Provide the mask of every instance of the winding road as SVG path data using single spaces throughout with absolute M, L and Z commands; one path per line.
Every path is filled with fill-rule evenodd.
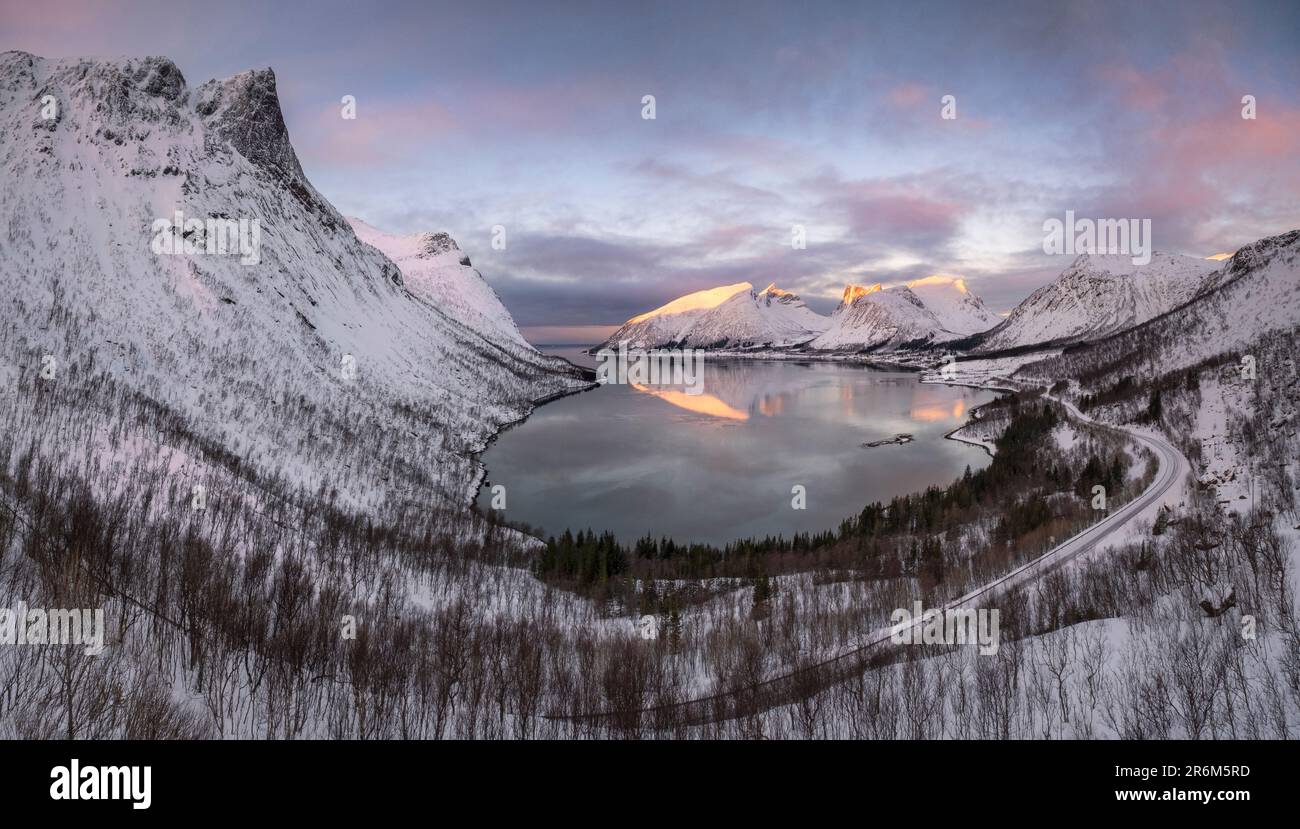
M 895 632 L 918 628 L 926 621 L 923 617 L 914 619 L 909 626 L 883 628 L 867 636 L 860 645 L 844 654 L 759 683 L 677 703 L 632 710 L 548 714 L 549 719 L 612 725 L 621 729 L 695 725 L 732 719 L 793 702 L 871 668 L 888 663 Z M 1192 469 L 1187 459 L 1172 445 L 1159 436 L 1110 425 L 1098 424 L 1069 402 L 1045 394 L 1068 411 L 1073 418 L 1118 431 L 1150 450 L 1158 461 L 1157 473 L 1146 490 L 1100 521 L 1029 562 L 945 604 L 942 610 L 972 607 L 1019 588 L 1092 551 L 1181 484 Z

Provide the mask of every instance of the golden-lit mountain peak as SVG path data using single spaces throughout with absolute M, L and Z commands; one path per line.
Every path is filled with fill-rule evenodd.
M 952 285 L 959 293 L 969 293 L 963 278 L 944 274 L 932 274 L 932 275 L 906 283 L 908 288 L 914 288 L 919 286 L 932 285 Z
M 846 305 L 850 304 L 858 298 L 865 295 L 877 292 L 882 290 L 882 283 L 877 283 L 870 286 L 866 286 L 851 284 L 847 284 L 844 290 L 842 298 L 842 303 Z

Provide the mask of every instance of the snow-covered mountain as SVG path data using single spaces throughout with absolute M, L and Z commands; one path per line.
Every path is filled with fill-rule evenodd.
M 1129 256 L 1121 254 L 1082 254 L 1059 276 L 1021 302 L 1001 324 L 986 335 L 977 350 L 990 351 L 1051 342 L 1062 343 L 1098 338 L 1130 328 L 1184 304 L 1214 284 L 1218 261 L 1156 252 L 1148 264 L 1135 266 Z
M 682 341 L 696 321 L 704 314 L 738 293 L 752 290 L 752 285 L 748 281 L 690 293 L 646 313 L 630 318 L 606 341 L 611 346 L 625 341 L 630 347 L 652 348 L 668 346 Z
M 472 458 L 499 426 L 524 416 L 534 400 L 583 386 L 580 373 L 563 361 L 544 357 L 512 335 L 513 325 L 482 297 L 449 303 L 427 283 L 454 254 L 449 248 L 431 260 L 435 274 L 408 267 L 409 277 L 384 254 L 359 240 L 351 227 L 306 178 L 291 145 L 269 68 L 190 88 L 173 62 L 163 58 L 108 60 L 44 59 L 20 52 L 0 53 L 0 166 L 6 185 L 0 192 L 0 280 L 6 303 L 0 374 L 7 382 L 29 382 L 48 356 L 65 391 L 101 375 L 177 417 L 248 470 L 360 505 L 405 498 L 465 500 L 479 464 Z M 253 258 L 208 251 L 213 220 L 242 222 L 257 245 Z M 481 334 L 485 319 L 504 333 Z M 183 224 L 174 231 L 164 225 L 179 213 Z M 458 319 L 468 304 L 477 313 Z
M 427 232 L 411 235 L 393 235 L 380 230 L 355 217 L 346 218 L 359 239 L 382 252 L 400 268 L 405 286 L 413 293 L 430 300 L 446 314 L 466 324 L 489 339 L 497 340 L 502 338 L 531 348 L 518 329 L 513 319 L 495 292 L 448 234 Z
M 1116 382 L 1120 373 L 1132 375 L 1165 373 L 1185 368 L 1217 355 L 1246 350 L 1273 331 L 1300 328 L 1300 229 L 1245 245 L 1226 261 L 1213 263 L 1224 266 L 1204 280 L 1207 287 L 1191 301 L 1166 314 L 1092 343 L 1089 347 L 1052 358 L 1025 369 L 1025 373 L 1038 372 L 1044 379 L 1106 370 Z M 1256 370 L 1294 370 L 1271 366 Z
M 777 288 L 774 283 L 760 291 L 755 291 L 752 283 L 743 282 L 686 295 L 650 312 L 631 318 L 606 341 L 610 347 L 624 341 L 633 347 L 653 348 L 675 346 L 714 348 L 784 347 L 806 343 L 826 328 L 826 318 L 809 309 L 796 294 Z
M 848 284 L 838 307 L 832 313 L 828 329 L 810 344 L 812 348 L 822 350 L 867 349 L 921 342 L 944 342 L 988 329 L 996 323 L 996 318 L 975 295 L 971 294 L 962 280 L 943 276 L 936 276 L 885 289 L 879 284 L 867 287 Z
M 684 339 L 684 345 L 699 348 L 786 347 L 805 343 L 824 331 L 828 323 L 826 318 L 810 309 L 797 294 L 777 288 L 774 282 L 760 291 L 750 289 L 738 292 L 705 313 L 691 326 Z
M 811 343 L 811 347 L 818 350 L 863 349 L 928 339 L 940 328 L 937 318 L 927 310 L 920 298 L 904 285 L 884 290 L 879 283 L 869 287 L 852 285 L 846 286 L 842 300 L 832 313 L 829 328 Z
M 1001 322 L 1001 318 L 987 308 L 979 297 L 969 291 L 963 279 L 945 275 L 934 275 L 906 283 L 906 287 L 921 300 L 927 310 L 933 314 L 944 331 L 965 335 L 989 330 Z

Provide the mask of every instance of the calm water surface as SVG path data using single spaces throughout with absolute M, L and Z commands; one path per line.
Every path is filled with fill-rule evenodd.
M 522 424 L 502 433 L 484 454 L 489 484 L 506 486 L 506 518 L 556 535 L 566 528 L 609 530 L 628 542 L 647 534 L 720 544 L 742 537 L 832 529 L 867 503 L 951 482 L 968 466 L 975 471 L 991 460 L 982 449 L 942 437 L 967 419 L 970 408 L 995 399 L 993 391 L 920 384 L 916 374 L 882 371 L 837 363 L 706 359 L 703 395 L 687 395 L 684 387 L 608 385 L 541 406 Z M 594 366 L 593 358 L 574 348 L 547 348 L 579 365 Z M 865 449 L 861 444 L 902 434 L 913 434 L 913 442 Z M 806 488 L 806 510 L 792 509 L 793 486 Z M 491 495 L 486 485 L 479 495 L 479 509 L 490 509 Z

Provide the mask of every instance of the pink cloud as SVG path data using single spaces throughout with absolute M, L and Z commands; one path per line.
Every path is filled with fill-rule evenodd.
M 910 108 L 918 106 L 931 99 L 937 102 L 940 96 L 932 94 L 929 88 L 918 83 L 906 82 L 895 86 L 887 92 L 886 99 L 894 106 L 900 108 Z
M 865 241 L 874 240 L 882 244 L 896 242 L 901 245 L 923 241 L 942 242 L 954 234 L 967 207 L 954 199 L 934 192 L 920 182 L 912 180 L 876 180 L 840 181 L 824 178 L 813 184 L 813 189 L 826 192 L 825 205 L 841 212 L 852 233 Z
M 458 128 L 458 122 L 448 110 L 437 102 L 423 102 L 413 105 L 402 105 L 370 99 L 359 94 L 356 98 L 355 119 L 343 118 L 343 101 L 318 111 L 311 119 L 311 127 L 301 139 L 302 154 L 307 160 L 346 166 L 365 166 L 402 160 L 420 151 L 430 139 L 444 137 Z
M 1281 230 L 1300 225 L 1300 205 L 1294 196 L 1300 189 L 1300 110 L 1292 99 L 1258 90 L 1256 119 L 1243 119 L 1241 98 L 1259 85 L 1232 72 L 1217 49 L 1181 52 L 1159 68 L 1143 71 L 1125 63 L 1100 67 L 1099 76 L 1110 86 L 1117 110 L 1115 127 L 1104 132 L 1109 157 L 1124 172 L 1124 190 L 1111 198 L 1132 215 L 1153 217 L 1160 235 L 1174 243 L 1185 241 L 1224 248 L 1250 239 L 1222 237 L 1225 212 L 1231 210 L 1235 222 L 1256 226 L 1248 235 L 1258 236 L 1265 229 Z

